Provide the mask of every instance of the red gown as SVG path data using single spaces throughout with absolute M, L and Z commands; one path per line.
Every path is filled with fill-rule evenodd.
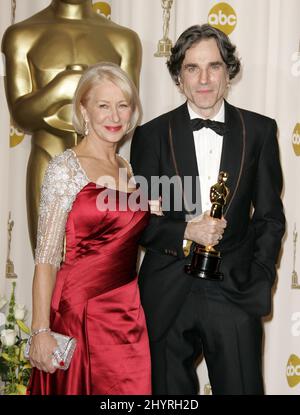
M 28 388 L 28 394 L 69 394 L 82 395 L 99 394 L 104 395 L 109 394 L 122 395 L 151 393 L 150 353 L 144 313 L 141 305 L 137 281 L 136 266 L 139 236 L 147 224 L 149 217 L 148 211 L 130 209 L 127 202 L 131 194 L 106 189 L 89 182 L 77 194 L 67 218 L 66 227 L 66 256 L 58 272 L 51 305 L 51 330 L 77 338 L 77 345 L 69 369 L 65 371 L 59 369 L 53 374 L 47 374 L 34 367 Z M 99 199 L 105 190 L 116 203 L 117 210 L 99 210 Z

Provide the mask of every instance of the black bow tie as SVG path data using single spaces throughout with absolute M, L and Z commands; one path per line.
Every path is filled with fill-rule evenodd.
M 192 130 L 195 131 L 202 129 L 204 127 L 209 128 L 213 130 L 219 135 L 223 136 L 224 135 L 226 130 L 225 127 L 225 123 L 216 121 L 214 121 L 207 119 L 196 118 L 190 120 L 191 124 Z

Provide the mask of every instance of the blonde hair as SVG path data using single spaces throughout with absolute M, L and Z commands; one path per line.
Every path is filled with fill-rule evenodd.
M 131 121 L 130 119 L 129 127 L 126 134 L 134 130 L 141 120 L 142 116 L 142 108 L 137 89 L 132 81 L 125 72 L 116 64 L 108 62 L 101 62 L 87 68 L 80 79 L 76 89 L 72 104 L 73 108 L 73 113 L 72 122 L 77 134 L 84 135 L 84 119 L 79 105 L 85 106 L 88 94 L 92 88 L 104 80 L 107 80 L 113 83 L 121 89 L 132 110 Z

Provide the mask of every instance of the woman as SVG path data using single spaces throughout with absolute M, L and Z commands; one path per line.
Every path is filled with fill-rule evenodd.
M 42 188 L 33 288 L 33 310 L 32 329 L 33 333 L 29 359 L 34 368 L 28 390 L 28 394 L 151 394 L 150 354 L 144 314 L 140 302 L 139 291 L 137 283 L 136 266 L 139 236 L 148 223 L 149 211 L 129 207 L 128 199 L 136 190 L 129 182 L 132 175 L 128 162 L 116 153 L 119 141 L 135 128 L 141 117 L 141 107 L 136 89 L 125 73 L 117 65 L 110 63 L 101 63 L 91 67 L 83 74 L 76 91 L 73 104 L 73 123 L 78 133 L 84 136 L 79 145 L 62 153 L 51 161 L 46 172 Z M 75 337 L 77 344 L 70 366 L 67 370 L 56 370 L 52 364 L 52 355 L 57 343 L 48 330 Z M 66 253 L 62 264 L 60 259 L 65 235 L 66 241 Z M 120 205 L 125 196 L 126 207 Z M 118 174 L 121 170 L 127 174 Z

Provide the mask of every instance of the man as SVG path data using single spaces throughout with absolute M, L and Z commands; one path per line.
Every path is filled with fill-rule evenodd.
M 79 80 L 83 72 L 87 67 L 100 61 L 109 61 L 117 64 L 128 73 L 138 87 L 141 59 L 141 44 L 138 36 L 134 31 L 116 24 L 95 12 L 91 0 L 51 0 L 49 6 L 25 20 L 9 27 L 3 36 L 2 49 L 6 59 L 6 92 L 9 109 L 16 124 L 25 131 L 32 133 L 32 146 L 27 171 L 27 210 L 29 230 L 32 249 L 35 250 L 40 190 L 46 168 L 50 159 L 76 144 L 78 138 L 72 123 L 71 103 Z
M 149 225 L 142 238 L 141 244 L 147 249 L 140 271 L 141 294 L 150 336 L 153 368 L 153 390 L 155 394 L 196 394 L 198 390 L 196 362 L 200 354 L 204 353 L 213 394 L 263 394 L 262 361 L 262 331 L 261 316 L 269 314 L 271 306 L 271 288 L 275 278 L 275 265 L 285 227 L 285 221 L 281 199 L 282 178 L 276 134 L 277 128 L 274 120 L 261 115 L 234 107 L 224 100 L 229 81 L 239 73 L 240 63 L 235 54 L 235 48 L 223 32 L 206 24 L 188 28 L 179 38 L 167 63 L 171 76 L 188 101 L 181 106 L 151 121 L 137 129 L 132 142 L 131 159 L 134 173 L 145 177 L 152 186 L 149 196 L 154 206 L 161 197 L 163 215 L 152 215 Z M 185 258 L 183 247 L 188 239 L 203 246 L 212 245 L 223 254 L 220 269 L 224 276 L 223 282 L 194 277 L 185 273 L 185 265 L 191 262 L 193 248 Z M 216 219 L 209 216 L 210 202 L 210 186 L 217 182 L 219 171 L 228 173 L 227 185 L 230 190 L 224 211 L 224 218 Z M 203 213 L 192 220 L 188 220 L 191 209 L 188 202 L 178 211 L 177 201 L 171 201 L 180 192 L 174 186 L 153 196 L 153 189 L 162 176 L 179 176 L 182 183 L 182 198 L 195 204 L 197 213 Z M 171 197 L 168 209 L 164 208 L 167 197 Z M 215 122 L 192 120 L 198 117 Z M 189 189 L 192 182 L 192 200 Z

